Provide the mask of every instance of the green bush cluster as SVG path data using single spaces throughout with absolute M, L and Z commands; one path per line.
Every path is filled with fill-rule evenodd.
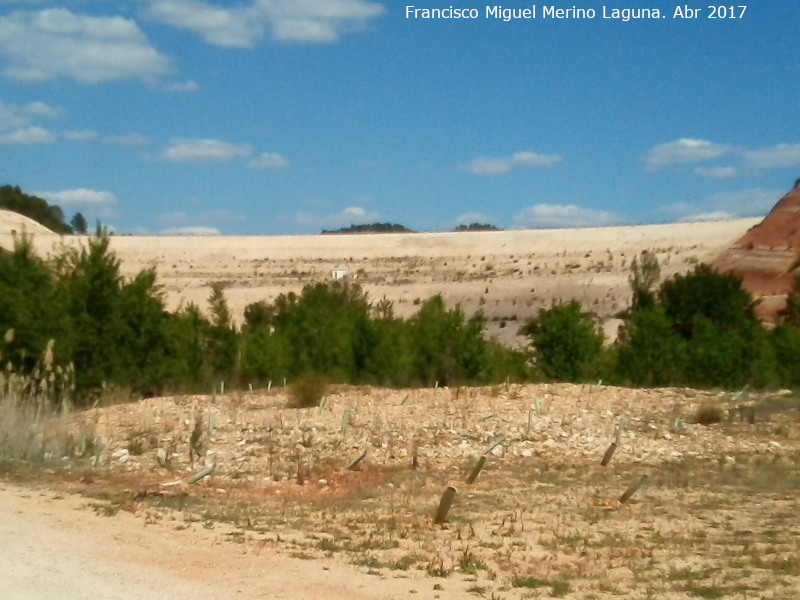
M 18 236 L 14 252 L 0 256 L 0 331 L 15 331 L 2 348 L 4 362 L 21 372 L 32 371 L 45 349 L 51 346 L 55 362 L 75 373 L 76 403 L 92 403 L 94 393 L 109 387 L 122 387 L 143 395 L 210 390 L 223 381 L 231 386 L 314 378 L 332 382 L 377 384 L 390 386 L 480 384 L 527 377 L 526 356 L 483 338 L 484 316 L 466 317 L 460 308 L 447 308 L 440 295 L 427 300 L 415 317 L 405 320 L 394 317 L 391 304 L 384 299 L 373 304 L 359 286 L 344 281 L 306 286 L 301 293 L 280 295 L 274 303 L 258 302 L 246 307 L 244 326 L 237 328 L 221 287 L 212 285 L 206 312 L 192 303 L 174 312 L 168 312 L 153 269 L 144 270 L 131 279 L 121 277 L 119 261 L 109 249 L 109 236 L 100 229 L 80 250 L 67 250 L 50 262 L 35 255 L 29 237 Z
M 800 383 L 800 328 L 796 317 L 800 287 L 798 283 L 777 326 L 771 330 L 764 328 L 755 314 L 756 302 L 742 286 L 742 279 L 734 275 L 719 273 L 701 263 L 691 272 L 665 281 L 655 290 L 656 278 L 641 276 L 640 265 L 648 265 L 651 274 L 655 271 L 651 260 L 644 255 L 641 263 L 634 263 L 631 281 L 634 300 L 632 308 L 626 314 L 616 342 L 608 347 L 604 347 L 594 319 L 574 301 L 543 310 L 520 330 L 530 337 L 537 369 L 545 378 L 566 381 L 584 381 L 598 378 L 621 385 L 656 386 L 676 385 L 733 388 L 749 384 L 757 387 L 796 386 Z
M 0 333 L 13 330 L 0 347 L 4 365 L 20 373 L 32 373 L 44 354 L 51 353 L 53 366 L 73 374 L 77 405 L 92 403 L 94 393 L 114 386 L 145 395 L 179 392 L 207 392 L 224 382 L 230 387 L 303 380 L 402 387 L 475 385 L 526 380 L 596 381 L 643 386 L 684 385 L 704 387 L 793 386 L 800 384 L 800 329 L 797 318 L 800 294 L 799 283 L 778 326 L 770 331 L 761 326 L 754 312 L 755 303 L 736 276 L 717 273 L 705 265 L 663 282 L 656 291 L 657 263 L 647 256 L 635 264 L 631 282 L 635 300 L 613 345 L 605 346 L 595 318 L 574 301 L 554 305 L 526 323 L 520 331 L 531 339 L 529 352 L 514 351 L 484 336 L 485 318 L 481 312 L 469 317 L 459 307 L 449 308 L 439 294 L 422 302 L 415 316 L 400 320 L 386 298 L 373 303 L 359 286 L 344 280 L 308 285 L 299 293 L 282 294 L 272 303 L 260 301 L 246 307 L 241 328 L 234 321 L 221 286 L 212 286 L 205 312 L 193 303 L 168 312 L 153 269 L 144 270 L 131 279 L 121 277 L 119 261 L 109 249 L 109 237 L 101 228 L 85 245 L 46 262 L 35 254 L 29 238 L 19 235 L 13 252 L 0 255 Z
M 242 339 L 241 377 L 249 382 L 264 384 L 269 380 L 292 379 L 317 375 L 334 382 L 395 386 L 480 384 L 509 379 L 519 380 L 527 377 L 526 356 L 483 338 L 485 319 L 480 313 L 468 319 L 460 308 L 447 308 L 441 296 L 437 295 L 424 302 L 415 316 L 406 320 L 396 318 L 386 300 L 373 304 L 359 286 L 345 281 L 307 285 L 300 295 L 292 293 L 279 296 L 273 304 L 255 303 L 246 308 Z

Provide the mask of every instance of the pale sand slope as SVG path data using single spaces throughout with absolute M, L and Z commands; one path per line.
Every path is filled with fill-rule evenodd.
M 345 268 L 375 301 L 384 296 L 394 302 L 396 314 L 405 317 L 415 312 L 420 301 L 440 292 L 451 305 L 460 304 L 469 315 L 481 308 L 490 320 L 490 333 L 513 343 L 518 324 L 555 300 L 577 299 L 605 319 L 628 306 L 630 261 L 644 249 L 656 251 L 664 277 L 691 269 L 695 263 L 711 260 L 761 219 L 739 220 L 635 226 L 548 230 L 516 230 L 496 232 L 347 235 L 178 237 L 154 236 L 113 236 L 112 247 L 122 261 L 123 272 L 129 276 L 147 267 L 156 267 L 171 310 L 190 301 L 205 306 L 211 282 L 223 282 L 230 305 L 239 320 L 246 305 L 259 300 L 273 301 L 280 293 L 299 292 L 305 284 L 330 280 L 333 268 Z M 50 235 L 35 235 L 34 242 L 41 254 L 53 253 L 63 244 L 85 243 L 85 239 Z M 0 247 L 11 248 L 14 242 L 0 221 Z
M 55 236 L 56 234 L 37 222 L 19 214 L 11 211 L 0 209 L 0 247 L 10 249 L 4 236 L 10 236 L 13 230 L 20 234 L 25 233 L 40 236 Z

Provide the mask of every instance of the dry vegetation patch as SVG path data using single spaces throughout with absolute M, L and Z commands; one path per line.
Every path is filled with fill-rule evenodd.
M 105 442 L 95 468 L 78 458 L 70 463 L 72 485 L 97 498 L 96 511 L 109 516 L 121 509 L 138 513 L 148 522 L 170 523 L 179 529 L 218 527 L 226 539 L 244 545 L 248 552 L 276 551 L 305 559 L 346 561 L 381 578 L 420 576 L 443 588 L 466 579 L 472 594 L 489 598 L 563 597 L 578 598 L 794 597 L 800 585 L 800 529 L 794 515 L 800 479 L 800 415 L 795 394 L 743 395 L 681 389 L 637 390 L 586 385 L 551 384 L 407 391 L 329 386 L 325 400 L 309 408 L 288 408 L 290 397 L 285 388 L 224 395 L 160 398 L 88 411 L 76 417 L 75 426 L 89 425 Z M 448 484 L 459 489 L 445 524 L 433 525 L 433 513 Z M 199 414 L 202 418 L 203 455 L 192 468 L 188 448 Z M 693 416 L 712 405 L 724 416 L 719 423 L 699 424 Z M 650 479 L 625 505 L 618 502 L 622 493 L 643 474 Z M 608 467 L 599 464 L 623 421 L 620 442 Z M 185 481 L 211 463 L 218 470 L 191 486 Z M 487 462 L 472 484 L 465 482 L 482 454 Z

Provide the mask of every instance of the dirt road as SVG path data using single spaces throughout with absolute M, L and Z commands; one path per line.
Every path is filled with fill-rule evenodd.
M 444 584 L 445 590 L 433 590 L 435 582 L 420 572 L 409 572 L 397 577 L 369 575 L 355 566 L 328 561 L 297 559 L 276 554 L 267 546 L 224 541 L 226 532 L 217 527 L 208 531 L 199 523 L 181 531 L 174 521 L 151 523 L 124 511 L 108 517 L 92 509 L 90 500 L 45 489 L 23 488 L 0 481 L 0 596 L 6 600 L 86 600 L 185 599 L 199 600 L 256 599 L 307 600 L 378 600 L 403 597 L 454 599 L 466 596 L 466 582 L 450 579 Z

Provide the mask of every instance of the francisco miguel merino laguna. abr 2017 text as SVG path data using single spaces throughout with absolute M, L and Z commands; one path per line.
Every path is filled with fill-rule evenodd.
M 673 11 L 654 8 L 614 8 L 603 5 L 599 11 L 593 8 L 559 8 L 553 5 L 532 5 L 528 8 L 505 8 L 501 5 L 486 5 L 484 11 L 477 8 L 456 8 L 452 6 L 441 8 L 419 8 L 413 5 L 405 5 L 405 19 L 495 19 L 505 21 L 535 19 L 593 19 L 597 18 L 627 21 L 638 19 L 658 19 L 667 18 L 694 19 L 700 17 L 703 9 L 690 7 L 686 5 L 676 5 Z M 714 10 L 707 17 L 712 18 L 743 18 L 747 6 L 716 7 L 710 5 L 707 9 L 724 9 L 726 14 L 714 14 Z

